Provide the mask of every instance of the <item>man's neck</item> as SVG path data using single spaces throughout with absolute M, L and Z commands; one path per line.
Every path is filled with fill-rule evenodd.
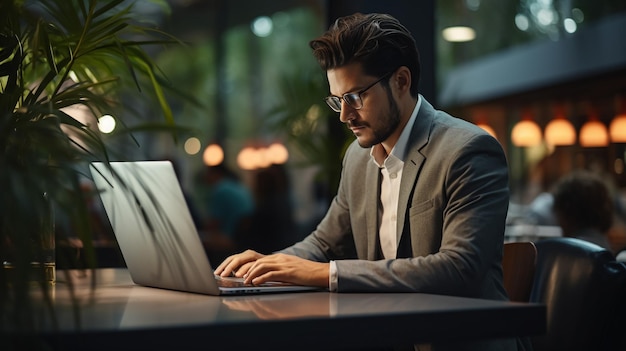
M 389 155 L 396 144 L 399 138 L 407 124 L 414 110 L 417 103 L 417 99 L 411 98 L 404 103 L 400 106 L 400 110 L 401 120 L 398 126 L 394 132 L 386 140 L 381 143 L 385 152 L 385 157 Z

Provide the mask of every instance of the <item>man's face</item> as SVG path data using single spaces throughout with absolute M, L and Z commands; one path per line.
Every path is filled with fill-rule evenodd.
M 360 146 L 366 148 L 384 142 L 397 130 L 400 124 L 400 114 L 397 104 L 389 90 L 384 88 L 381 83 L 377 83 L 361 94 L 362 108 L 356 110 L 342 99 L 340 119 L 354 133 Z M 327 71 L 330 90 L 331 95 L 342 97 L 344 94 L 358 92 L 369 86 L 381 77 L 363 75 L 361 64 L 355 63 Z

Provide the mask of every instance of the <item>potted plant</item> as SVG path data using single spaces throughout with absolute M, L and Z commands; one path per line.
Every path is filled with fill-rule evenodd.
M 175 39 L 147 24 L 140 24 L 141 14 L 134 12 L 133 3 L 122 0 L 36 0 L 3 0 L 0 4 L 0 182 L 0 250 L 3 266 L 0 270 L 0 331 L 20 329 L 30 327 L 32 311 L 28 302 L 28 292 L 35 280 L 48 298 L 50 276 L 42 263 L 47 253 L 41 243 L 51 231 L 53 211 L 68 219 L 74 232 L 84 242 L 86 254 L 93 253 L 90 244 L 91 223 L 87 212 L 85 194 L 81 189 L 81 179 L 90 160 L 108 161 L 115 156 L 106 138 L 102 137 L 97 128 L 97 117 L 107 114 L 128 116 L 133 113 L 131 105 L 122 103 L 120 95 L 134 99 L 147 98 L 157 103 L 164 119 L 160 126 L 174 126 L 173 117 L 164 93 L 167 86 L 146 50 L 145 46 L 175 43 Z M 152 123 L 130 125 L 117 118 L 126 133 L 145 128 Z M 81 119 L 70 111 L 77 108 L 84 112 Z

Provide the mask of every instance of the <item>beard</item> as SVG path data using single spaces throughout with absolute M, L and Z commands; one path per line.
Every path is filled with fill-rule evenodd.
M 363 148 L 368 148 L 381 143 L 390 137 L 399 126 L 401 121 L 399 107 L 389 91 L 387 91 L 389 102 L 389 112 L 378 120 L 375 127 L 369 126 L 372 133 L 372 138 L 368 140 L 357 139 L 358 144 Z

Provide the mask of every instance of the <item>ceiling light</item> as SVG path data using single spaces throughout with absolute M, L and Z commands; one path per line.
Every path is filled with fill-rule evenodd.
M 626 114 L 622 114 L 615 117 L 612 121 L 610 125 L 610 136 L 612 142 L 621 143 L 626 143 Z
M 531 120 L 521 120 L 516 124 L 512 130 L 511 137 L 513 144 L 519 147 L 532 146 L 536 146 L 542 142 L 542 135 L 541 130 L 535 122 Z
M 601 122 L 597 120 L 591 119 L 582 126 L 579 137 L 581 146 L 586 147 L 604 147 L 608 145 L 609 141 L 609 137 L 607 129 L 605 125 Z
M 550 145 L 556 146 L 563 145 L 573 145 L 576 141 L 576 132 L 574 127 L 570 121 L 562 117 L 557 117 L 548 123 L 545 129 L 545 138 L 546 142 Z
M 454 26 L 446 28 L 442 31 L 442 35 L 445 40 L 451 42 L 465 42 L 474 40 L 476 36 L 475 30 L 473 28 L 465 26 Z

